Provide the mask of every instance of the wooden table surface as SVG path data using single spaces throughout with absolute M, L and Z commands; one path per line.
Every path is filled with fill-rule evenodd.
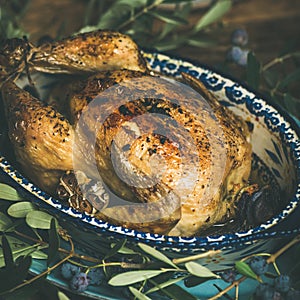
M 244 28 L 248 32 L 249 38 L 248 49 L 254 52 L 257 58 L 263 65 L 277 57 L 282 50 L 290 44 L 295 43 L 293 51 L 300 50 L 300 0 L 236 0 L 231 10 L 223 17 L 222 22 L 211 27 L 207 34 L 208 37 L 213 39 L 218 42 L 215 46 L 208 48 L 199 48 L 188 46 L 184 46 L 169 52 L 172 54 L 204 63 L 210 66 L 217 67 L 224 66 L 224 62 L 231 45 L 230 41 L 233 30 L 239 28 Z M 63 37 L 75 32 L 82 27 L 84 16 L 86 9 L 87 0 L 30 0 L 25 15 L 21 18 L 21 23 L 26 31 L 30 33 L 30 40 L 34 42 L 43 36 L 48 35 L 55 37 L 59 30 Z M 235 78 L 244 79 L 245 68 L 232 64 L 229 70 L 224 70 Z M 207 12 L 208 7 L 199 7 L 193 9 L 189 22 L 193 24 Z M 291 91 L 292 95 L 299 98 L 300 88 L 300 84 L 294 84 Z M 299 111 L 293 114 L 300 116 L 300 101 L 292 109 Z M 286 68 L 290 68 L 288 63 Z M 212 2 L 208 0 L 206 2 Z
M 249 46 L 256 53 L 260 60 L 265 62 L 275 57 L 288 41 L 298 38 L 298 45 L 300 49 L 300 0 L 239 0 L 225 16 L 222 21 L 222 27 L 218 27 L 218 30 L 212 30 L 211 35 L 216 38 L 218 42 L 218 46 L 208 49 L 202 49 L 190 47 L 184 47 L 172 52 L 174 52 L 182 56 L 192 58 L 211 65 L 218 63 L 223 60 L 229 46 L 231 32 L 237 28 L 245 28 L 249 34 Z M 63 33 L 67 35 L 76 31 L 82 26 L 86 0 L 31 0 L 28 9 L 21 22 L 24 27 L 31 35 L 31 39 L 35 41 L 39 38 L 44 35 L 56 36 L 56 33 L 63 27 Z M 205 8 L 194 9 L 190 21 L 192 23 L 199 19 L 207 10 L 206 6 Z
M 277 56 L 279 53 L 289 41 L 298 39 L 296 42 L 299 50 L 300 48 L 300 0 L 241 0 L 236 2 L 232 9 L 223 19 L 222 26 L 218 26 L 218 30 L 212 30 L 211 35 L 218 41 L 218 45 L 212 48 L 206 49 L 202 49 L 191 47 L 183 47 L 172 52 L 183 57 L 191 58 L 212 66 L 217 65 L 223 61 L 230 46 L 230 36 L 232 31 L 237 28 L 245 28 L 249 34 L 249 46 L 256 54 L 259 59 L 263 62 L 267 62 Z M 46 35 L 55 36 L 57 31 L 62 29 L 62 23 L 64 36 L 75 31 L 82 26 L 84 9 L 87 1 L 81 0 L 74 1 L 68 0 L 31 0 L 30 4 L 24 16 L 22 17 L 21 22 L 26 31 L 30 33 L 32 41 L 36 41 L 42 36 Z M 193 11 L 190 21 L 193 23 L 203 15 L 207 8 L 200 8 Z M 84 299 L 80 297 L 72 296 L 71 299 Z

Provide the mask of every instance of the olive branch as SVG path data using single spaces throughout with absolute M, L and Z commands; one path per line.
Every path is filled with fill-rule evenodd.
M 106 282 L 114 286 L 119 286 L 126 277 L 130 292 L 138 299 L 148 299 L 153 293 L 160 292 L 174 299 L 196 299 L 176 284 L 183 280 L 187 286 L 196 286 L 206 281 L 224 275 L 214 273 L 195 262 L 204 256 L 212 257 L 221 251 L 214 250 L 195 256 L 171 260 L 155 249 L 142 244 L 133 248 L 124 241 L 118 244 L 112 244 L 109 253 L 104 253 L 101 259 L 75 252 L 72 237 L 61 228 L 52 216 L 40 210 L 32 203 L 21 198 L 14 189 L 6 185 L 0 184 L 0 198 L 5 199 L 0 202 L 0 231 L 2 235 L 0 254 L 0 293 L 5 294 L 19 292 L 47 277 L 48 274 L 58 269 L 67 262 L 78 267 L 88 275 L 92 270 L 102 269 L 106 277 Z M 129 0 L 101 1 L 89 0 L 81 32 L 107 28 L 118 30 L 128 34 L 142 47 L 152 47 L 162 51 L 170 51 L 187 45 L 195 47 L 211 47 L 217 45 L 216 41 L 210 39 L 204 34 L 206 29 L 221 18 L 231 7 L 234 1 L 224 0 L 216 1 L 195 24 L 190 24 L 189 17 L 192 10 L 192 1 L 142 0 Z M 285 52 L 265 63 L 260 62 L 254 53 L 249 51 L 244 80 L 251 86 L 269 96 L 271 100 L 299 118 L 299 111 L 300 100 L 292 94 L 292 86 L 300 79 L 299 64 L 300 53 L 294 50 Z M 236 263 L 235 268 L 240 277 L 232 281 L 225 289 L 221 290 L 216 286 L 219 291 L 212 299 L 217 299 L 224 295 L 230 299 L 228 292 L 236 288 L 235 298 L 238 298 L 240 284 L 246 280 L 264 281 L 249 267 L 249 262 L 254 256 L 267 257 L 266 263 L 273 266 L 276 274 L 265 274 L 273 278 L 280 274 L 277 259 L 285 252 L 299 243 L 299 235 L 273 254 L 260 253 L 244 258 Z M 20 17 L 25 13 L 30 0 L 24 1 L 15 0 L 13 9 L 8 0 L 0 9 L 0 40 L 28 35 L 20 26 Z M 47 261 L 47 268 L 40 275 L 28 276 L 33 258 Z M 294 62 L 295 67 L 289 72 L 280 72 L 281 67 L 288 62 Z M 294 279 L 299 275 L 300 266 L 298 262 L 290 272 Z M 175 4 L 174 11 L 167 11 L 160 8 L 160 4 Z M 64 293 L 56 291 L 57 299 L 67 299 Z M 300 283 L 296 281 L 291 290 L 299 289 Z M 124 257 L 135 257 L 134 261 L 123 261 Z M 70 245 L 66 248 L 60 246 L 62 240 Z M 118 276 L 115 272 L 115 268 L 120 268 L 123 272 Z
M 59 225 L 56 219 L 30 202 L 24 200 L 15 189 L 6 184 L 0 183 L 0 202 L 1 206 L 0 219 L 1 244 L 0 253 L 0 278 L 12 278 L 9 283 L 0 280 L 0 295 L 19 293 L 24 289 L 47 277 L 47 275 L 63 266 L 67 263 L 75 267 L 88 277 L 95 270 L 101 270 L 107 284 L 113 287 L 125 287 L 138 299 L 149 299 L 157 293 L 161 293 L 173 299 L 197 299 L 193 295 L 178 285 L 179 282 L 184 282 L 187 287 L 196 286 L 213 279 L 223 279 L 227 281 L 226 272 L 213 272 L 206 267 L 201 265 L 198 260 L 204 258 L 211 258 L 221 253 L 221 250 L 210 250 L 206 252 L 186 257 L 170 259 L 165 254 L 150 246 L 142 243 L 133 245 L 124 240 L 111 244 L 111 248 L 98 257 L 77 253 L 71 235 Z M 218 299 L 224 295 L 228 297 L 228 292 L 232 289 L 236 288 L 236 299 L 238 299 L 239 285 L 246 280 L 257 280 L 258 284 L 264 282 L 261 275 L 257 273 L 251 264 L 251 259 L 258 257 L 267 257 L 264 263 L 273 265 L 276 274 L 268 273 L 268 277 L 276 278 L 281 273 L 276 263 L 278 258 L 300 241 L 300 234 L 273 254 L 265 253 L 257 253 L 243 258 L 235 263 L 234 269 L 229 270 L 229 272 L 236 272 L 238 278 L 234 277 L 230 284 L 222 290 L 216 285 L 219 292 L 209 299 Z M 48 266 L 39 274 L 29 277 L 28 273 L 33 259 L 45 260 Z M 57 292 L 57 297 L 64 297 L 62 292 Z M 63 240 L 68 244 L 63 247 L 60 245 Z M 296 272 L 300 269 L 298 264 Z

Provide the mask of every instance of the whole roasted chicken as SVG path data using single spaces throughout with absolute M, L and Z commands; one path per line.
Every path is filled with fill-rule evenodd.
M 183 74 L 181 80 L 175 80 L 150 72 L 136 44 L 127 36 L 114 32 L 99 31 L 80 35 L 57 42 L 36 47 L 30 44 L 23 45 L 19 42 L 5 47 L 0 56 L 2 67 L 2 95 L 8 126 L 9 137 L 23 172 L 37 185 L 77 209 L 109 222 L 142 231 L 184 236 L 194 235 L 229 216 L 234 216 L 239 193 L 247 184 L 251 168 L 251 146 L 249 142 L 249 133 L 246 123 L 220 104 L 200 82 L 188 74 Z M 59 84 L 58 90 L 63 89 L 60 100 L 54 107 L 44 103 L 19 87 L 13 80 L 16 72 L 25 68 L 44 72 L 72 74 L 72 78 Z

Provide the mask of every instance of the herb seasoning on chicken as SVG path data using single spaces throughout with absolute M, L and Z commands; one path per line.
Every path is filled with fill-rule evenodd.
M 42 188 L 53 193 L 56 186 L 63 200 L 70 199 L 69 204 L 92 215 L 116 224 L 143 231 L 185 236 L 190 236 L 235 213 L 236 199 L 232 195 L 237 194 L 247 183 L 251 169 L 251 146 L 249 142 L 249 132 L 245 122 L 221 105 L 203 86 L 199 81 L 187 74 L 183 74 L 183 84 L 153 74 L 148 70 L 136 45 L 128 37 L 115 33 L 102 31 L 77 36 L 33 49 L 28 60 L 29 67 L 42 72 L 75 74 L 82 73 L 95 73 L 64 88 L 71 90 L 66 100 L 68 111 L 65 116 L 21 89 L 9 78 L 2 81 L 2 95 L 9 127 L 9 135 L 14 148 L 16 157 L 22 166 L 23 172 Z M 93 191 L 93 200 L 83 196 L 74 179 L 74 166 L 93 182 L 99 173 L 103 182 L 101 193 Z M 84 125 L 84 131 L 91 140 L 87 143 L 77 144 L 75 136 L 81 121 Z M 114 196 L 125 200 L 130 204 L 124 205 L 114 201 Z M 102 59 L 99 50 L 106 48 L 106 60 Z M 105 112 L 107 116 L 103 122 L 97 122 Z M 98 97 L 102 99 L 101 105 L 92 101 Z M 68 176 L 72 176 L 73 184 L 68 186 Z M 95 209 L 95 198 L 102 205 Z M 146 115 L 161 116 L 149 120 Z M 166 135 L 159 131 L 160 127 L 166 129 Z M 80 199 L 87 201 L 84 206 L 79 203 Z M 91 167 L 95 161 L 96 169 Z M 120 47 L 126 45 L 120 53 Z M 187 86 L 183 93 L 183 85 Z M 196 101 L 201 98 L 206 101 Z

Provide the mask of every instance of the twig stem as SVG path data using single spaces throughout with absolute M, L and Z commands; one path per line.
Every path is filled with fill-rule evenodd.
M 187 257 L 174 259 L 171 261 L 175 264 L 185 263 L 191 261 L 197 260 L 202 258 L 211 257 L 221 252 L 221 250 L 209 250 L 209 251 L 195 255 Z
M 282 63 L 283 61 L 293 57 L 298 56 L 300 55 L 299 52 L 295 52 L 291 53 L 284 55 L 280 57 L 278 57 L 272 60 L 268 63 L 263 66 L 262 71 L 265 71 L 270 68 L 279 63 Z
M 270 256 L 267 260 L 267 263 L 273 263 L 275 262 L 277 258 L 294 245 L 300 242 L 300 235 L 298 235 L 292 240 L 276 252 Z
M 215 300 L 219 298 L 225 294 L 233 288 L 239 286 L 240 283 L 244 281 L 248 277 L 244 276 L 242 277 L 237 280 L 233 282 L 232 283 L 232 284 L 227 287 L 214 296 L 208 299 L 209 300 Z
M 48 267 L 47 270 L 46 270 L 38 275 L 31 278 L 32 279 L 27 280 L 11 289 L 6 293 L 10 293 L 26 285 L 27 285 L 48 274 L 53 270 L 57 268 L 58 266 L 62 264 L 69 259 L 74 256 L 74 245 L 71 239 L 69 237 L 69 241 L 71 246 L 71 250 L 69 251 L 69 255 L 64 258 L 51 267 Z
M 15 233 L 19 236 L 31 241 L 32 241 L 44 247 L 49 245 L 47 243 L 42 240 L 38 240 L 27 235 L 22 233 L 23 232 L 16 231 Z M 100 259 L 97 259 L 89 256 L 83 255 L 78 254 L 74 252 L 72 256 L 83 260 L 95 263 L 97 263 L 101 262 Z M 68 254 L 67 255 L 71 252 L 70 251 L 63 248 L 59 248 L 58 251 L 64 254 Z
M 276 259 L 286 251 L 293 246 L 299 242 L 300 242 L 300 235 L 298 235 L 292 240 L 276 252 L 270 256 L 267 260 L 267 263 L 270 264 L 270 263 L 275 264 Z M 244 276 L 235 281 L 230 285 L 220 292 L 214 296 L 208 299 L 209 300 L 214 300 L 218 299 L 232 289 L 232 288 L 236 287 L 242 282 L 249 277 Z
M 159 5 L 163 3 L 164 0 L 156 0 L 156 1 L 149 5 L 150 6 L 145 6 L 142 10 L 133 15 L 127 20 L 120 25 L 118 26 L 117 30 L 121 30 L 123 28 L 127 26 L 131 23 L 132 23 L 138 18 L 142 15 L 147 13 L 149 11 L 153 9 Z

